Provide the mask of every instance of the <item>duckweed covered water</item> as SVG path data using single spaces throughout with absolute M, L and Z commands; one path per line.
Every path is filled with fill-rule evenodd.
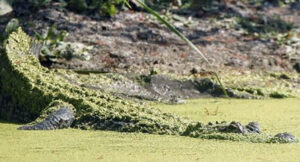
M 0 123 L 0 161 L 101 161 L 206 161 L 300 161 L 300 144 L 268 144 L 244 142 L 237 142 L 214 140 L 205 140 L 186 137 L 162 135 L 153 135 L 137 133 L 124 133 L 105 131 L 85 131 L 74 129 L 51 131 L 19 131 L 15 129 L 20 125 L 4 123 Z M 295 98 L 294 99 L 274 100 L 239 100 L 207 99 L 193 100 L 184 105 L 163 105 L 159 104 L 155 106 L 165 111 L 171 112 L 189 117 L 195 120 L 200 120 L 204 122 L 227 120 L 225 121 L 235 120 L 244 123 L 251 121 L 258 121 L 261 125 L 263 131 L 272 134 L 280 132 L 289 132 L 300 138 L 300 100 Z

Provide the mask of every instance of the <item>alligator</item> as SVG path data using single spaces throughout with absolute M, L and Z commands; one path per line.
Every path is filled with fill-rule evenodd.
M 32 122 L 18 129 L 25 130 L 45 130 L 69 128 L 100 130 L 109 130 L 121 132 L 137 132 L 153 134 L 185 136 L 204 139 L 213 139 L 239 141 L 245 141 L 257 143 L 286 143 L 299 142 L 294 136 L 288 133 L 283 133 L 273 136 L 261 132 L 258 123 L 252 122 L 245 126 L 238 122 L 228 122 L 203 124 L 201 122 L 178 116 L 174 114 L 164 112 L 145 103 L 127 99 L 94 89 L 74 84 L 61 75 L 64 71 L 56 69 L 50 69 L 41 65 L 38 58 L 33 54 L 32 49 L 36 41 L 32 39 L 20 28 L 17 31 L 12 33 L 6 41 L 4 48 L 0 55 L 0 119 L 25 123 Z

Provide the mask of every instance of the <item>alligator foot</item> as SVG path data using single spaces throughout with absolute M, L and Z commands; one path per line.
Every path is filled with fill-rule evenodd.
M 75 118 L 74 114 L 75 116 L 74 110 L 72 110 L 73 106 L 71 104 L 71 106 L 61 101 L 55 101 L 51 103 L 48 107 L 42 114 L 33 124 L 29 125 L 22 126 L 17 129 L 22 130 L 49 130 L 60 129 L 69 128 L 73 122 Z

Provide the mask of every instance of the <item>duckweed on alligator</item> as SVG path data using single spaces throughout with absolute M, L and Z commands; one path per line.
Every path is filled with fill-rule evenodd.
M 150 107 L 148 105 L 123 99 L 101 91 L 85 88 L 71 83 L 52 69 L 48 69 L 42 66 L 37 58 L 31 54 L 31 47 L 34 42 L 19 27 L 18 31 L 11 34 L 6 43 L 5 50 L 0 57 L 0 105 L 1 103 L 0 115 L 1 119 L 13 121 L 26 122 L 35 121 L 29 125 L 19 129 L 53 129 L 71 127 L 84 129 L 109 130 L 124 132 L 139 132 L 155 134 L 163 134 L 187 136 L 198 138 L 227 140 L 238 141 L 246 141 L 260 143 L 284 143 L 297 142 L 296 138 L 289 134 L 280 134 L 275 136 L 271 136 L 261 133 L 258 123 L 250 123 L 244 126 L 238 122 L 209 124 L 205 125 L 199 122 L 180 117 L 173 114 L 161 112 L 160 110 Z

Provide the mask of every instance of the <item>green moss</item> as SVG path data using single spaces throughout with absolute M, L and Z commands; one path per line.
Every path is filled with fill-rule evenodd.
M 70 83 L 63 77 L 57 74 L 57 70 L 48 69 L 40 65 L 39 60 L 34 56 L 30 54 L 30 49 L 33 42 L 19 27 L 17 32 L 12 33 L 7 41 L 5 54 L 2 54 L 0 58 L 0 101 L 2 106 L 0 115 L 1 119 L 14 120 L 25 122 L 32 121 L 41 115 L 37 120 L 43 119 L 45 115 L 55 110 L 56 105 L 63 104 L 69 104 L 74 105 L 76 112 L 76 119 L 73 127 L 85 129 L 93 129 L 110 130 L 126 132 L 138 132 L 158 134 L 164 134 L 181 135 L 202 138 L 224 139 L 236 141 L 269 142 L 271 137 L 265 139 L 265 136 L 257 135 L 259 138 L 249 135 L 234 134 L 234 136 L 230 134 L 220 134 L 216 131 L 212 130 L 208 127 L 203 127 L 188 119 L 178 117 L 172 114 L 162 112 L 158 109 L 145 105 L 125 100 L 100 91 L 84 88 Z

